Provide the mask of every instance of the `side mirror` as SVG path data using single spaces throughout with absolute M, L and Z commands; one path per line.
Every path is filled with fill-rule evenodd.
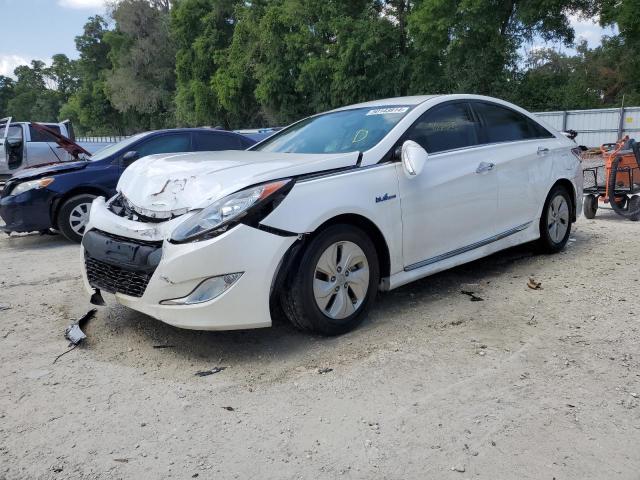
M 12 148 L 18 148 L 22 145 L 23 141 L 21 138 L 8 138 L 7 141 L 7 145 Z
M 428 158 L 428 153 L 418 143 L 408 140 L 403 143 L 401 151 L 401 159 L 404 172 L 408 178 L 414 178 L 421 173 Z
M 128 166 L 139 158 L 139 155 L 137 151 L 129 151 L 124 154 L 122 158 L 123 164 L 124 166 Z

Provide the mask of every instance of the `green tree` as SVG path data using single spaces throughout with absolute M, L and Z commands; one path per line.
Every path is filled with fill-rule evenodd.
M 70 118 L 76 126 L 79 133 L 88 134 L 129 133 L 129 129 L 135 127 L 125 122 L 125 117 L 114 108 L 107 95 L 106 76 L 111 66 L 109 58 L 110 47 L 104 40 L 108 24 L 102 16 L 92 16 L 84 26 L 83 34 L 76 37 L 75 42 L 80 57 L 76 64 L 78 78 L 81 85 L 61 109 L 59 116 L 63 118 Z
M 116 4 L 112 14 L 115 24 L 115 29 L 105 34 L 104 40 L 110 47 L 109 58 L 113 66 L 107 75 L 108 96 L 114 107 L 120 112 L 135 117 L 146 128 L 169 126 L 173 124 L 173 99 L 175 88 L 175 48 L 170 36 L 169 2 L 150 2 L 143 0 L 122 0 Z
M 518 68 L 518 52 L 524 43 L 537 38 L 547 41 L 561 41 L 568 45 L 572 44 L 574 33 L 568 17 L 571 13 L 592 13 L 595 9 L 594 0 L 417 0 L 409 19 L 411 36 L 415 44 L 414 58 L 420 58 L 412 76 L 412 91 L 427 91 L 434 87 L 436 92 L 461 92 L 491 94 L 500 94 L 512 88 L 507 83 L 511 73 Z
M 79 87 L 79 82 L 77 62 L 71 60 L 64 54 L 55 54 L 52 58 L 52 65 L 46 69 L 45 74 L 54 84 L 54 89 L 59 95 L 61 100 L 66 102 L 69 98 Z
M 177 48 L 176 61 L 177 86 L 176 91 L 176 114 L 179 125 L 213 125 L 227 123 L 226 115 L 215 88 L 212 84 L 212 78 L 225 60 L 226 50 L 231 42 L 237 20 L 235 16 L 236 7 L 242 2 L 238 0 L 182 0 L 172 11 L 172 29 Z
M 0 75 L 0 118 L 3 117 L 9 116 L 8 105 L 9 100 L 13 97 L 14 92 L 14 88 L 15 82 L 11 78 L 4 76 Z
M 214 76 L 213 82 L 220 104 L 226 109 L 228 124 L 235 126 L 242 124 L 278 124 L 287 123 L 308 114 L 345 104 L 386 96 L 402 94 L 405 90 L 404 75 L 407 63 L 403 54 L 406 44 L 398 19 L 407 13 L 395 6 L 380 1 L 358 0 L 347 2 L 332 0 L 321 2 L 310 0 L 276 0 L 243 4 L 238 10 L 238 20 L 226 58 Z
M 60 105 L 60 99 L 56 92 L 46 87 L 47 71 L 45 63 L 39 60 L 33 60 L 30 65 L 19 65 L 14 71 L 16 78 L 12 91 L 12 98 L 7 101 L 7 113 L 17 120 L 24 121 L 34 120 L 41 121 L 52 121 L 56 119 Z

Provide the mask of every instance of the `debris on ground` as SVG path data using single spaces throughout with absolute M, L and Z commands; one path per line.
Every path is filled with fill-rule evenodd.
M 531 278 L 529 278 L 527 285 L 530 289 L 537 290 L 542 290 L 542 286 L 541 282 L 537 282 L 535 279 Z
M 7 304 L 0 304 L 0 311 L 3 311 L 11 309 L 11 306 Z
M 65 329 L 64 335 L 73 345 L 77 345 L 86 338 L 86 336 L 83 331 L 83 329 L 89 321 L 93 318 L 97 311 L 97 309 L 91 309 L 82 317 L 78 321 L 71 324 Z
M 476 295 L 474 292 L 470 291 L 461 290 L 461 293 L 470 297 L 470 300 L 476 302 L 480 301 L 484 301 L 484 299 Z
M 94 305 L 101 306 L 105 306 L 106 304 L 103 298 L 99 289 L 96 289 L 94 293 L 91 295 L 90 299 L 90 303 Z
M 226 369 L 226 367 L 214 367 L 213 369 L 209 370 L 199 371 L 194 374 L 196 376 L 203 377 L 215 374 L 220 372 Z
M 175 346 L 173 345 L 153 345 L 153 348 L 156 349 L 162 349 L 171 348 L 175 348 Z
M 451 467 L 451 470 L 456 472 L 463 473 L 466 471 L 465 467 L 461 465 L 456 465 L 458 466 Z
M 70 341 L 69 349 L 56 357 L 53 362 L 54 363 L 62 356 L 75 349 L 83 340 L 87 338 L 85 332 L 84 334 L 83 329 L 91 318 L 93 318 L 97 311 L 97 309 L 93 309 L 88 311 L 85 315 L 75 322 L 66 327 L 64 333 L 64 337 Z
M 124 463 L 128 463 L 129 461 L 129 459 L 127 458 L 115 458 L 113 459 L 115 462 Z
M 235 411 L 235 409 L 233 407 L 229 406 L 226 406 L 222 407 L 222 408 L 228 411 Z
M 323 375 L 332 371 L 334 370 L 331 368 L 326 367 L 324 368 L 318 368 L 318 373 L 322 375 Z

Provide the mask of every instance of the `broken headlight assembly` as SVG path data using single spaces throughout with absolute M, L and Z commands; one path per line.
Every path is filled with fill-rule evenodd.
M 284 179 L 254 186 L 244 189 L 218 200 L 209 206 L 201 210 L 180 224 L 172 233 L 170 241 L 174 243 L 182 243 L 203 240 L 218 236 L 239 223 L 256 224 L 272 211 L 293 187 L 293 179 Z
M 55 179 L 50 177 L 35 180 L 27 181 L 18 184 L 11 190 L 10 195 L 18 195 L 33 189 L 39 189 L 44 188 L 53 183 Z

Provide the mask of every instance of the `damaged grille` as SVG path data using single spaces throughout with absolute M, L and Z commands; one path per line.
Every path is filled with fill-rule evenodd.
M 152 276 L 156 269 L 162 253 L 162 242 L 149 241 L 127 238 L 99 230 L 94 229 L 89 231 L 84 235 L 83 242 L 86 272 L 89 283 L 92 287 L 111 293 L 119 293 L 134 297 L 142 297 Z
M 105 237 L 115 240 L 119 242 L 124 242 L 137 245 L 153 247 L 160 248 L 163 243 L 162 241 L 146 240 L 136 239 L 124 237 L 107 232 L 98 229 L 94 229 L 94 231 Z
M 138 271 L 134 271 L 110 264 L 85 256 L 85 264 L 87 275 L 90 285 L 110 293 L 120 293 L 138 298 L 143 296 L 152 274 Z

